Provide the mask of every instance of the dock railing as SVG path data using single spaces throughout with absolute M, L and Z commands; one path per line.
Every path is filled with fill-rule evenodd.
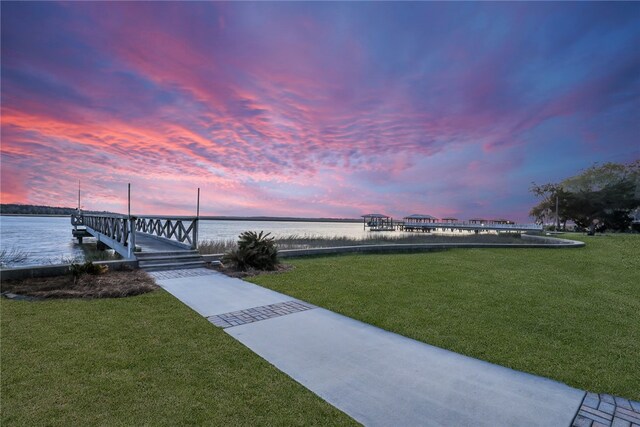
M 197 217 L 161 216 L 138 216 L 135 220 L 135 231 L 149 234 L 153 236 L 165 238 L 189 247 L 191 249 L 197 249 L 198 233 L 198 223 L 199 221 Z
M 136 218 L 125 215 L 115 214 L 91 214 L 83 213 L 81 223 L 86 226 L 87 230 L 99 240 L 107 244 L 122 255 L 132 258 L 135 246 L 135 234 L 133 231 L 133 224 Z

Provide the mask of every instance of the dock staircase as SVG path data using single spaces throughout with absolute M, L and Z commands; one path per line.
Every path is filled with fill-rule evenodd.
M 135 254 L 140 268 L 146 271 L 155 271 L 198 268 L 205 267 L 205 261 L 197 250 L 179 250 L 175 251 L 151 252 L 139 252 Z

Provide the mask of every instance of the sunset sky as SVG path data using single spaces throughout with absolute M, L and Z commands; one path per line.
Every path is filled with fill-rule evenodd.
M 250 215 L 352 217 L 376 211 L 400 217 L 413 213 L 459 217 L 502 217 L 524 221 L 536 199 L 527 191 L 532 181 L 540 183 L 564 179 L 597 162 L 622 162 L 640 158 L 640 3 L 147 3 L 18 3 L 2 1 L 1 100 L 1 202 L 75 206 L 78 180 L 82 181 L 84 208 L 125 212 L 127 182 L 132 184 L 132 211 L 149 214 L 194 214 L 197 186 L 202 188 L 201 212 L 206 215 Z

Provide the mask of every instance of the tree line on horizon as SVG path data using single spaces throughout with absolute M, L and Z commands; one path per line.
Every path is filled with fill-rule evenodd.
M 640 224 L 634 221 L 640 210 L 640 159 L 627 163 L 613 163 L 595 164 L 576 175 L 559 182 L 539 185 L 534 182 L 529 190 L 542 200 L 530 210 L 530 215 L 542 223 L 555 222 L 553 229 L 564 230 L 568 221 L 572 221 L 580 228 L 593 232 L 606 230 L 627 231 L 632 228 L 638 232 Z
M 76 208 L 64 207 L 57 207 L 41 205 L 17 204 L 0 204 L 0 214 L 23 215 L 70 215 L 76 212 Z M 89 213 L 110 213 L 106 211 L 83 211 Z
M 40 205 L 16 204 L 0 204 L 0 212 L 3 214 L 15 214 L 38 215 L 70 215 L 76 211 L 76 208 L 62 207 L 56 207 Z

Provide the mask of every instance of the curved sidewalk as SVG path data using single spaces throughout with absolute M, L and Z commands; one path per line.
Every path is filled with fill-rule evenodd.
M 365 425 L 486 426 L 570 426 L 581 409 L 586 393 L 558 382 L 513 370 L 445 350 L 389 332 L 238 279 L 233 279 L 212 270 L 200 269 L 151 273 L 160 286 L 265 359 L 331 404 Z

